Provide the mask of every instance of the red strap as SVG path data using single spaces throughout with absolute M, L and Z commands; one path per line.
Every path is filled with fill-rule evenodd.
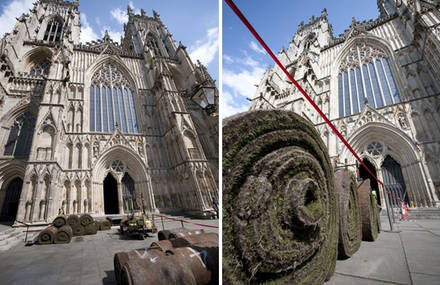
M 245 25 L 267 52 L 281 69 L 307 100 L 314 108 L 332 130 L 339 138 L 361 164 L 370 174 L 375 180 L 383 186 L 384 190 L 390 194 L 394 199 L 399 200 L 399 198 L 394 196 L 390 191 L 386 189 L 382 181 L 379 180 L 365 164 L 351 146 L 331 122 L 327 117 L 307 94 L 286 69 L 277 58 L 263 40 L 241 12 L 232 0 L 225 0 L 225 1 Z

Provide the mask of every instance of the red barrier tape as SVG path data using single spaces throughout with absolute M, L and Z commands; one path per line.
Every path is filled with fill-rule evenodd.
M 185 223 L 190 224 L 197 225 L 197 226 L 213 228 L 220 228 L 217 226 L 207 225 L 195 223 L 179 219 L 177 219 L 169 217 L 156 214 L 152 214 L 154 220 L 154 216 L 160 217 L 171 220 Z
M 392 196 L 396 201 L 401 201 L 399 197 L 394 196 L 390 191 L 386 189 L 382 181 L 378 179 L 366 165 L 346 140 L 340 133 L 327 117 L 314 102 L 306 93 L 281 63 L 266 44 L 246 18 L 241 12 L 232 0 L 225 0 L 225 1 L 240 19 L 258 41 L 281 69 L 307 100 L 314 108 L 332 130 L 339 138 L 361 164 L 371 175 L 378 183 L 382 185 L 384 190 Z

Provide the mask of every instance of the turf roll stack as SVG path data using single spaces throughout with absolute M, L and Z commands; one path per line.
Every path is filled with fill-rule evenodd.
M 223 277 L 225 284 L 261 283 L 270 282 L 285 284 L 321 284 L 333 274 L 337 256 L 338 234 L 338 212 L 334 187 L 334 174 L 327 150 L 318 133 L 311 123 L 293 112 L 259 110 L 242 113 L 224 120 L 223 127 Z
M 54 242 L 56 244 L 70 243 L 71 239 L 73 235 L 72 229 L 69 225 L 65 225 L 57 229 L 57 231 L 55 235 Z
M 53 225 L 58 228 L 63 227 L 61 226 L 67 225 L 67 216 L 63 215 L 60 215 L 56 217 L 53 221 Z
M 337 197 L 339 213 L 339 231 L 338 254 L 339 259 L 345 259 L 351 257 L 359 249 L 362 238 L 361 216 L 357 188 L 357 182 L 352 172 L 345 169 L 340 169 L 335 172 L 335 190 Z
M 114 257 L 114 271 L 117 284 L 129 284 L 133 285 L 140 284 L 191 284 L 198 285 L 219 284 L 218 266 L 219 259 L 218 250 L 218 235 L 215 233 L 202 233 L 197 236 L 158 241 L 151 244 L 150 248 L 145 248 L 123 252 L 116 253 Z
M 375 241 L 378 235 L 380 227 L 380 221 L 377 204 L 376 197 L 371 192 L 370 184 L 370 180 L 366 179 L 359 185 L 358 190 L 359 200 L 361 212 L 362 228 L 362 239 L 365 241 Z
M 57 228 L 54 226 L 50 226 L 40 232 L 37 240 L 38 244 L 51 244 L 54 242 L 56 233 L 57 233 Z

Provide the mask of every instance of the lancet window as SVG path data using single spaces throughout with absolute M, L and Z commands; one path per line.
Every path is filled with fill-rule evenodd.
M 338 85 L 339 117 L 347 116 L 357 114 L 364 108 L 366 99 L 370 107 L 377 108 L 402 102 L 391 70 L 390 63 L 385 53 L 382 50 L 363 43 L 355 45 L 351 48 L 349 53 L 341 64 L 338 76 Z
M 35 119 L 28 111 L 15 120 L 13 124 L 10 129 L 8 138 L 4 148 L 4 155 L 24 158 L 28 157 L 30 152 L 35 125 Z
M 138 128 L 136 112 L 134 101 L 134 93 L 129 83 L 120 71 L 112 63 L 106 63 L 92 76 L 92 83 L 90 87 L 90 131 L 95 132 L 113 132 L 116 124 L 123 133 L 139 133 Z
M 58 42 L 60 41 L 63 29 L 63 25 L 62 21 L 55 19 L 54 19 L 49 22 L 48 23 L 43 39 L 44 41 L 53 42 Z

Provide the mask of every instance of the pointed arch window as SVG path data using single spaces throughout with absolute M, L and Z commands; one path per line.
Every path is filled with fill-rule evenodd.
M 35 119 L 30 112 L 26 112 L 15 120 L 14 124 L 11 126 L 7 141 L 4 147 L 4 156 L 10 156 L 26 158 L 28 157 L 30 152 L 35 125 Z
M 155 38 L 155 37 L 150 34 L 146 36 L 148 37 L 147 38 L 146 43 L 150 50 L 151 49 L 154 53 L 154 55 L 158 56 L 162 56 L 162 54 L 158 44 Z
M 113 132 L 116 124 L 123 133 L 138 133 L 137 117 L 134 102 L 134 93 L 129 83 L 119 70 L 112 63 L 106 63 L 92 76 L 92 83 L 90 87 L 90 131 L 95 132 Z
M 53 42 L 58 42 L 60 41 L 63 30 L 63 24 L 61 20 L 56 19 L 52 19 L 48 24 L 43 38 L 44 41 Z
M 365 99 L 367 99 L 370 106 L 374 108 L 378 108 L 389 105 L 400 103 L 401 100 L 394 77 L 392 73 L 389 61 L 385 53 L 382 50 L 363 43 L 355 45 L 351 48 L 349 53 L 342 62 L 339 70 L 338 79 L 338 97 L 339 117 L 353 115 L 359 113 L 365 107 Z
M 30 71 L 30 75 L 35 77 L 38 76 L 43 76 L 43 75 L 47 77 L 49 75 L 50 63 L 48 60 L 41 60 L 43 61 L 36 62 L 32 67 Z

